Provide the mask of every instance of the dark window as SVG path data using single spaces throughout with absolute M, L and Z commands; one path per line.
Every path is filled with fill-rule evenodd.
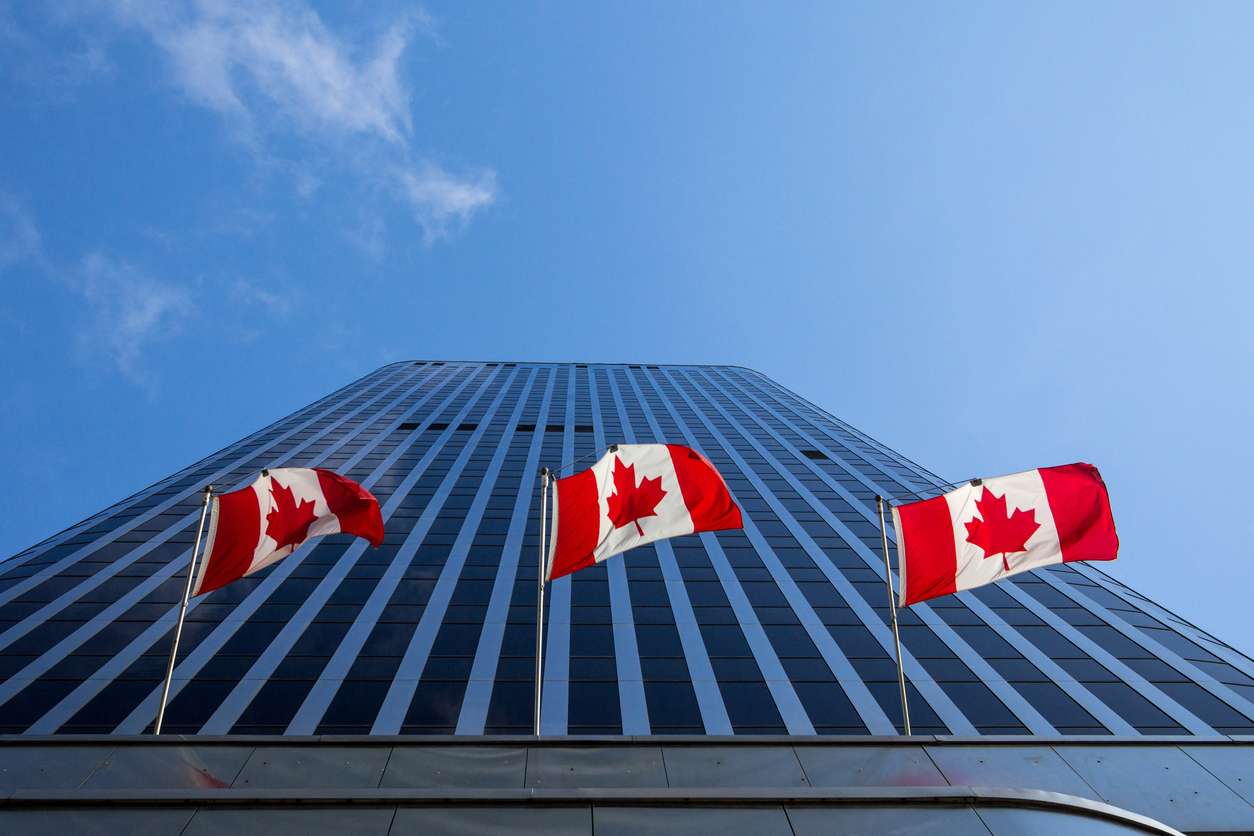
M 572 733 L 594 733 L 621 734 L 621 718 L 617 684 L 612 682 L 591 682 L 571 681 L 569 687 L 569 705 L 568 728 Z
M 1078 727 L 1090 728 L 1100 726 L 1096 719 L 1055 684 L 1039 682 L 1018 683 L 1014 686 L 1055 728 Z
M 1067 658 L 1055 659 L 1057 664 L 1078 681 L 1083 683 L 1092 682 L 1116 682 L 1120 680 L 1099 663 L 1091 659 Z
M 699 734 L 703 732 L 703 725 L 698 705 L 691 682 L 645 682 L 645 698 L 653 732 L 660 733 L 683 731 Z
M 866 730 L 856 710 L 839 685 L 834 682 L 826 683 L 802 682 L 795 684 L 795 689 L 807 713 L 817 730 L 848 733 L 866 733 Z
M 1129 659 L 1124 662 L 1148 681 L 1156 683 L 1167 682 L 1187 682 L 1188 678 L 1173 667 L 1158 659 Z
M 782 733 L 785 729 L 774 700 L 764 682 L 721 682 L 720 687 L 729 716 L 735 730 L 739 733 Z
M 1150 734 L 1168 734 L 1177 733 L 1184 730 L 1150 701 L 1126 684 L 1120 682 L 1087 684 L 1086 687 L 1095 694 L 1113 710 L 1143 733 Z
M 1195 683 L 1163 683 L 1158 686 L 1179 703 L 1205 722 L 1217 728 L 1247 730 L 1254 725 L 1251 720 Z M 1240 731 L 1243 735 L 1249 731 Z

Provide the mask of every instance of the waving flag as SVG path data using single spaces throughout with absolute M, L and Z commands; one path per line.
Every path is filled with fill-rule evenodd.
M 705 531 L 742 528 L 741 515 L 719 473 L 705 456 L 686 446 L 658 444 L 617 445 L 588 470 L 557 480 L 553 514 L 553 534 L 549 555 L 549 580 L 559 578 L 634 547 L 665 538 Z
M 250 487 L 213 497 L 211 519 L 204 551 L 205 557 L 198 568 L 191 594 L 204 594 L 257 571 L 288 555 L 311 537 L 342 533 L 365 537 L 375 548 L 382 543 L 384 532 L 379 503 L 372 494 L 356 482 L 325 469 L 284 468 L 264 471 Z
M 901 581 L 901 605 L 905 605 L 990 583 L 1034 568 L 1064 562 L 1116 559 L 1119 546 L 1106 487 L 1096 467 L 1090 464 L 1077 463 L 973 481 L 938 497 L 893 507 Z

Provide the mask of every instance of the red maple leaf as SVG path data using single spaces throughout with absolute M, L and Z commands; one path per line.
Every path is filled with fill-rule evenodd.
M 976 502 L 976 508 L 983 519 L 977 518 L 965 523 L 968 532 L 967 541 L 980 547 L 984 552 L 985 558 L 998 554 L 1002 555 L 1004 568 L 1009 571 L 1008 554 L 1026 551 L 1026 542 L 1041 525 L 1035 520 L 1035 510 L 1014 509 L 1013 514 L 1007 514 L 1007 504 L 1005 494 L 999 497 L 985 487 L 980 498 Z
M 309 526 L 315 521 L 314 504 L 313 500 L 302 500 L 298 505 L 290 488 L 284 486 L 276 480 L 271 479 L 271 492 L 274 502 L 273 508 L 267 515 L 267 525 L 266 534 L 276 541 L 276 551 L 286 546 L 297 546 L 306 539 Z
M 620 458 L 616 456 L 613 477 L 615 492 L 608 497 L 608 515 L 616 528 L 623 527 L 634 522 L 640 535 L 645 535 L 638 521 L 641 517 L 656 516 L 655 508 L 658 503 L 667 493 L 660 486 L 661 477 L 644 478 L 637 487 L 634 465 L 624 466 Z

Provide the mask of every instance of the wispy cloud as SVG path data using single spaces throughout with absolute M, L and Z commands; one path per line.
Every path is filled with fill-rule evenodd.
M 128 263 L 100 253 L 93 253 L 84 258 L 78 268 L 65 278 L 85 302 L 88 314 L 87 326 L 81 333 L 82 348 L 90 355 L 103 357 L 112 366 L 133 382 L 151 389 L 152 381 L 143 361 L 144 352 L 153 344 L 177 334 L 192 309 L 190 292 L 178 285 L 154 279 Z
M 0 80 L 12 80 L 26 87 L 39 89 L 39 100 L 67 98 L 81 84 L 94 80 L 111 78 L 114 69 L 103 40 L 94 33 L 79 32 L 76 37 L 60 44 L 53 51 L 17 19 L 11 3 L 0 0 L 0 63 L 3 67 Z M 60 20 L 64 10 L 53 8 L 46 10 L 52 18 Z
M 275 115 L 303 130 L 375 135 L 399 144 L 411 130 L 407 93 L 399 75 L 399 63 L 415 25 L 424 19 L 411 14 L 394 23 L 364 56 L 354 59 L 354 50 L 329 30 L 314 11 L 297 2 L 216 0 L 182 3 L 131 1 L 111 5 L 119 20 L 143 29 L 171 60 L 181 89 L 194 101 L 230 116 L 257 119 L 263 113 L 258 104 L 278 109 Z
M 41 253 L 41 237 L 38 229 L 30 215 L 22 204 L 14 197 L 0 190 L 0 271 L 18 262 L 39 258 Z
M 408 206 L 427 244 L 449 235 L 497 199 L 496 173 L 487 169 L 458 174 L 414 153 L 409 91 L 403 74 L 403 57 L 415 34 L 430 25 L 423 13 L 414 11 L 392 22 L 368 44 L 352 42 L 331 31 L 312 8 L 296 0 L 194 0 L 190 2 L 156 2 L 152 0 L 121 0 L 106 7 L 117 22 L 145 33 L 169 60 L 174 84 L 190 101 L 220 114 L 241 141 L 265 158 L 271 156 L 272 139 L 286 135 L 315 143 L 320 152 L 332 155 L 341 166 L 351 166 L 368 181 L 398 184 L 384 191 Z M 305 198 L 313 194 L 320 180 L 305 167 L 293 172 L 294 188 Z
M 0 190 L 0 272 L 22 265 L 44 280 L 55 283 L 68 291 L 78 304 L 78 346 L 84 357 L 104 361 L 107 366 L 151 392 L 153 382 L 144 365 L 144 353 L 151 345 L 175 335 L 192 311 L 191 293 L 181 285 L 153 278 L 131 264 L 96 251 L 69 267 L 45 253 L 40 232 L 31 214 L 21 202 L 10 193 Z M 18 331 L 26 327 L 24 318 L 14 318 Z
M 231 287 L 231 294 L 234 299 L 246 307 L 254 309 L 261 309 L 268 313 L 280 316 L 285 316 L 291 312 L 296 304 L 291 289 L 273 290 L 242 278 L 236 280 Z
M 400 170 L 396 178 L 416 220 L 423 229 L 426 242 L 430 243 L 468 222 L 475 213 L 493 203 L 497 193 L 495 172 L 484 169 L 466 177 L 454 177 L 439 167 L 428 163 L 415 170 Z

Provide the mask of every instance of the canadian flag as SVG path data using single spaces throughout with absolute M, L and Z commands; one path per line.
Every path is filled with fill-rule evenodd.
M 550 546 L 548 580 L 553 580 L 640 545 L 661 539 L 698 532 L 742 528 L 741 514 L 720 474 L 705 456 L 686 446 L 659 444 L 615 445 L 590 469 L 556 481 L 553 515 L 553 535 Z
M 384 531 L 379 502 L 370 492 L 354 481 L 324 469 L 285 468 L 265 471 L 247 488 L 213 497 L 211 518 L 204 553 L 192 590 L 193 595 L 207 593 L 259 570 L 290 554 L 310 537 L 346 533 L 364 537 L 376 548 L 382 543 Z
M 1119 546 L 1106 487 L 1096 467 L 1086 463 L 1075 463 L 975 481 L 935 498 L 893 507 L 893 518 L 899 558 L 902 606 L 990 583 L 1041 566 L 1065 562 L 1116 559 Z

